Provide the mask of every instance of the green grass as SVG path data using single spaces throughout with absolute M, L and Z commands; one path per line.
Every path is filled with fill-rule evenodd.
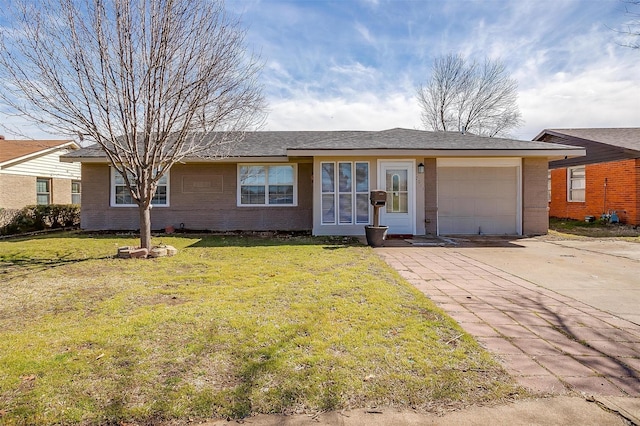
M 599 219 L 593 222 L 589 222 L 569 219 L 554 218 L 550 218 L 549 223 L 550 234 L 557 234 L 566 237 L 608 238 L 621 239 L 633 242 L 640 242 L 640 229 L 630 226 L 616 223 L 612 224 L 604 222 Z
M 348 240 L 323 240 L 306 237 L 284 238 L 252 238 L 237 236 L 182 236 L 155 238 L 154 243 L 168 243 L 179 249 L 177 257 L 143 260 L 113 258 L 117 247 L 138 242 L 132 237 L 59 234 L 0 242 L 0 424 L 99 424 L 125 422 L 155 423 L 164 420 L 221 417 L 241 418 L 258 413 L 306 413 L 380 405 L 435 411 L 511 398 L 519 389 L 486 352 L 439 309 L 380 260 L 372 250 Z

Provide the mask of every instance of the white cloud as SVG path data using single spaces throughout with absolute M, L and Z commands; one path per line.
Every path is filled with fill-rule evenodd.
M 356 21 L 355 25 L 355 29 L 366 42 L 372 45 L 376 43 L 375 37 L 373 36 L 367 27 L 362 24 Z
M 398 127 L 409 128 L 420 128 L 420 113 L 416 102 L 413 97 L 409 97 L 404 93 L 396 93 L 381 97 L 372 93 L 363 93 L 357 97 L 348 99 L 344 98 L 297 97 L 290 99 L 270 99 L 270 112 L 265 130 L 381 130 Z
M 330 67 L 330 71 L 337 73 L 350 78 L 355 78 L 359 79 L 364 78 L 369 79 L 373 79 L 378 73 L 376 69 L 372 67 L 368 67 L 356 61 L 355 63 L 347 65 L 334 65 Z
M 531 139 L 545 128 L 600 127 L 640 127 L 640 80 L 631 78 L 620 78 L 620 70 L 612 67 L 607 69 L 597 68 L 590 69 L 578 74 L 558 73 L 547 82 L 521 92 L 519 98 L 520 109 L 526 122 L 516 135 L 523 139 Z

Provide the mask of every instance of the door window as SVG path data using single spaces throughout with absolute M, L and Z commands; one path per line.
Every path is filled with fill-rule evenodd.
M 386 213 L 408 213 L 408 173 L 406 169 L 386 169 L 386 188 L 387 194 Z

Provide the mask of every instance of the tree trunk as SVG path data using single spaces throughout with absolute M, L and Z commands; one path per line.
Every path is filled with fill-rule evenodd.
M 151 249 L 151 229 L 150 210 L 150 206 L 139 205 L 140 225 L 140 247 L 149 250 Z

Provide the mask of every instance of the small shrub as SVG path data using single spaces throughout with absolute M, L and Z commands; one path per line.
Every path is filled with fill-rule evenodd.
M 10 223 L 15 217 L 18 213 L 19 211 L 18 209 L 14 209 L 0 208 L 0 229 Z
M 14 213 L 10 220 L 0 228 L 0 234 L 5 235 L 9 235 L 21 233 L 39 231 L 49 229 L 78 226 L 80 222 L 80 206 L 73 204 L 54 204 L 50 205 L 33 205 L 27 206 Z

